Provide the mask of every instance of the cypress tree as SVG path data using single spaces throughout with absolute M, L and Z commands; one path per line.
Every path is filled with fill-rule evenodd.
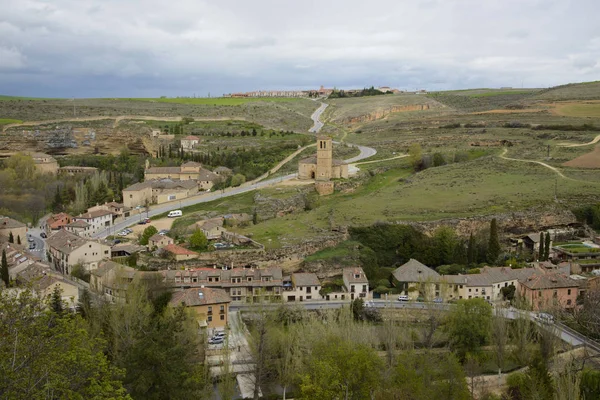
M 497 227 L 497 222 L 495 218 L 491 220 L 490 229 L 490 233 L 488 247 L 487 255 L 487 259 L 488 263 L 495 265 L 500 255 L 500 250 L 501 250 L 499 242 Z
M 9 236 L 8 241 L 10 243 L 14 243 L 14 237 L 12 232 L 9 232 Z
M 545 249 L 544 260 L 546 261 L 549 259 L 550 245 L 551 240 L 550 235 L 547 231 L 546 233 L 545 238 Z
M 21 244 L 21 240 L 20 235 L 17 235 L 17 244 L 21 245 L 19 244 Z
M 475 240 L 473 235 L 472 232 L 469 238 L 467 252 L 467 265 L 470 267 L 475 264 L 476 264 L 477 258 L 477 252 Z
M 8 264 L 6 254 L 6 252 L 3 248 L 2 253 L 1 263 L 0 270 L 0 274 L 2 281 L 4 281 L 6 287 L 8 287 L 10 283 L 9 276 Z
M 539 245 L 538 257 L 538 261 L 544 261 L 544 253 L 545 255 L 544 246 L 544 233 L 542 232 L 540 232 Z

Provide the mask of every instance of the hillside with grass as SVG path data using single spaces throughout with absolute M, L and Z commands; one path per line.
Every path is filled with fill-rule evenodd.
M 571 100 L 600 100 L 600 81 L 593 81 L 595 82 L 572 83 L 545 89 L 535 96 L 534 100 L 560 101 Z

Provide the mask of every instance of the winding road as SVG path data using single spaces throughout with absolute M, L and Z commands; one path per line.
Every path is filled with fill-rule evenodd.
M 174 210 L 202 203 L 213 201 L 232 196 L 279 184 L 284 181 L 293 179 L 297 177 L 296 173 L 275 178 L 265 179 L 268 174 L 262 176 L 253 181 L 247 182 L 238 187 L 228 188 L 220 191 L 205 193 L 182 200 L 168 203 L 161 205 L 151 206 L 148 211 L 128 218 L 108 228 L 93 235 L 94 238 L 104 238 L 117 233 L 128 227 L 137 223 L 143 218 L 156 216 Z M 349 164 L 373 156 L 378 152 L 374 149 L 366 146 L 347 144 L 356 147 L 361 151 L 357 156 L 344 161 Z M 320 106 L 311 116 L 314 122 L 314 126 L 308 132 L 318 133 L 324 125 L 320 120 L 320 116 L 328 105 L 322 102 Z M 287 162 L 291 161 L 295 156 L 310 145 L 298 150 L 270 170 L 270 173 L 276 172 L 280 168 Z

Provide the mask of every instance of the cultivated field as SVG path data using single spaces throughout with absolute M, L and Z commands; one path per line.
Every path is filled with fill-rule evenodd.
M 306 100 L 299 98 L 237 98 L 217 97 L 215 98 L 121 98 L 115 100 L 130 101 L 139 101 L 150 102 L 169 103 L 199 105 L 229 106 L 240 105 L 253 102 L 293 102 Z

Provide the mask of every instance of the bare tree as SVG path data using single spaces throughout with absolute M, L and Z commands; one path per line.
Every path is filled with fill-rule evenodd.
M 231 363 L 231 350 L 229 344 L 229 335 L 227 335 L 223 348 L 222 357 L 222 363 L 220 366 L 220 371 L 221 379 L 218 385 L 218 391 L 222 399 L 233 399 L 235 394 L 235 381 Z
M 533 324 L 530 320 L 528 314 L 519 313 L 517 317 L 513 322 L 512 337 L 514 346 L 513 357 L 517 360 L 520 365 L 527 365 L 532 357 L 530 345 L 533 341 L 535 334 Z
M 563 369 L 557 373 L 554 379 L 555 385 L 555 389 L 554 400 L 580 400 L 581 368 L 577 364 L 574 359 L 572 359 L 565 364 Z
M 496 308 L 496 313 L 492 321 L 492 337 L 495 348 L 495 356 L 498 369 L 498 374 L 500 375 L 505 364 L 506 352 L 509 339 L 509 335 L 508 324 L 506 320 L 506 309 L 498 307 L 500 308 Z

